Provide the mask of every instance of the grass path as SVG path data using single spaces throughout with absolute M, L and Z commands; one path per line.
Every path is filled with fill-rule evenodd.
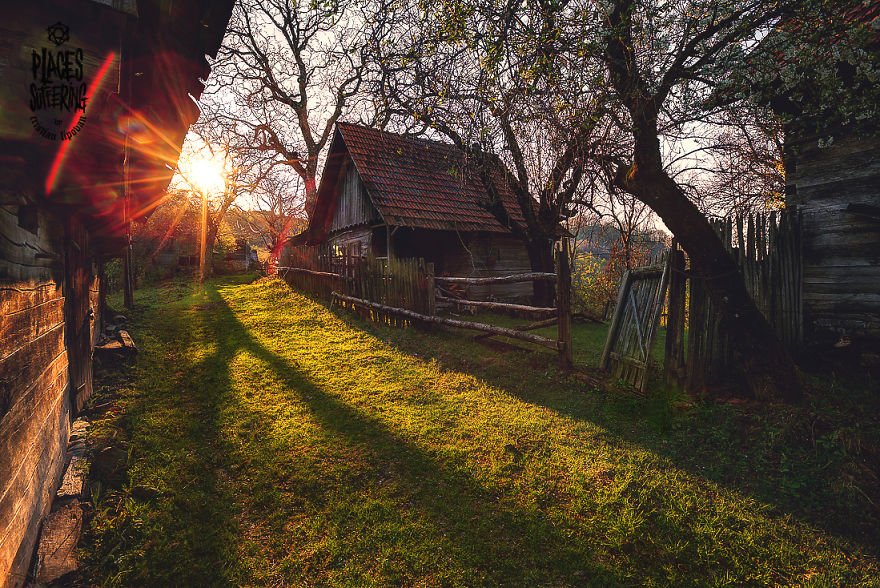
M 418 585 L 433 586 L 732 585 L 871 585 L 880 574 L 870 533 L 853 522 L 851 533 L 841 532 L 808 505 L 832 495 L 839 463 L 828 464 L 825 452 L 804 465 L 806 476 L 821 465 L 830 477 L 826 483 L 788 488 L 801 475 L 781 474 L 762 483 L 747 480 L 750 472 L 779 470 L 777 446 L 769 444 L 770 428 L 754 430 L 754 440 L 737 439 L 737 415 L 665 401 L 611 397 L 556 374 L 552 354 L 494 351 L 450 334 L 383 329 L 331 311 L 272 279 L 249 283 L 213 281 L 204 295 L 192 295 L 187 286 L 171 285 L 146 293 L 133 330 L 143 351 L 129 383 L 120 392 L 124 416 L 107 417 L 94 430 L 125 435 L 131 457 L 128 483 L 121 491 L 99 493 L 86 553 L 87 570 L 95 583 L 124 585 Z M 734 441 L 753 454 L 713 464 L 713 448 Z M 836 495 L 831 517 L 859 511 L 858 493 Z M 684 450 L 690 424 L 707 436 L 706 447 Z

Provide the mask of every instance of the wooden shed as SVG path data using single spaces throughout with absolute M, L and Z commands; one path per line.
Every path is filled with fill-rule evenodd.
M 789 108 L 783 96 L 776 108 L 794 115 L 794 120 L 787 126 L 785 144 L 786 206 L 798 210 L 801 217 L 802 292 L 804 338 L 807 345 L 826 349 L 832 345 L 843 347 L 853 344 L 854 349 L 880 351 L 880 136 L 876 120 L 859 121 L 825 130 L 819 135 L 814 129 L 821 126 Z M 880 53 L 880 3 L 857 4 L 844 15 L 845 19 L 864 24 L 875 38 L 869 50 Z
M 880 136 L 865 137 L 852 132 L 837 135 L 832 146 L 819 147 L 819 138 L 790 135 L 786 142 L 786 205 L 797 209 L 801 213 L 802 291 L 805 341 L 822 346 L 832 344 L 845 345 L 853 340 L 880 343 Z
M 486 209 L 489 196 L 480 175 L 461 150 L 450 144 L 397 134 L 348 123 L 338 123 L 321 179 L 314 213 L 306 231 L 292 238 L 291 243 L 321 246 L 329 253 L 380 257 L 421 258 L 434 263 L 436 275 L 463 276 L 495 276 L 530 271 L 530 262 L 524 243 Z M 472 286 L 466 296 L 471 299 L 526 302 L 532 297 L 532 286 L 527 283 L 486 286 Z M 494 187 L 516 223 L 525 224 L 515 197 L 498 170 Z
M 130 221 L 149 212 L 165 190 L 188 127 L 199 115 L 192 97 L 199 97 L 210 68 L 204 55 L 217 53 L 232 7 L 232 1 L 180 0 L 172 3 L 155 0 L 51 1 L 4 6 L 0 20 L 0 395 L 0 586 L 19 586 L 28 580 L 29 564 L 42 519 L 47 514 L 64 468 L 71 421 L 92 392 L 92 354 L 102 326 L 102 264 L 126 251 Z

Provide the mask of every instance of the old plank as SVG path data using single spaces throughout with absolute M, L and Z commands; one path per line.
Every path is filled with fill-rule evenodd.
M 37 549 L 36 580 L 39 584 L 48 584 L 56 581 L 79 568 L 79 561 L 77 555 L 77 544 L 82 530 L 83 520 L 83 510 L 79 501 L 64 506 L 48 515 L 43 524 Z
M 56 298 L 35 307 L 9 314 L 0 314 L 0 332 L 3 336 L 0 340 L 0 360 L 4 359 L 31 341 L 56 328 L 64 321 L 64 299 Z
M 461 277 L 439 276 L 435 277 L 435 282 L 448 283 L 479 285 L 496 284 L 520 282 L 525 282 L 537 280 L 551 281 L 557 279 L 556 273 L 533 272 L 521 274 L 487 277 Z
M 70 409 L 67 394 L 58 396 L 58 405 L 49 412 L 40 427 L 40 435 L 21 453 L 21 466 L 4 493 L 0 498 L 0 566 L 11 566 L 13 570 L 23 571 L 30 559 L 30 550 L 21 550 L 21 546 L 34 545 L 39 529 L 39 522 L 48 511 L 64 465 L 64 451 L 69 433 L 69 415 Z M 0 568 L 0 577 L 5 577 L 10 570 Z
M 12 314 L 32 308 L 62 297 L 61 285 L 53 281 L 38 281 L 34 282 L 17 282 L 13 284 L 0 284 L 0 315 Z
M 10 386 L 23 384 L 27 385 L 35 380 L 51 362 L 65 350 L 64 329 L 63 323 L 26 344 L 10 355 L 0 361 L 0 385 Z
M 66 354 L 62 354 L 25 390 L 20 393 L 17 401 L 0 421 L 0 455 L 5 456 L 0 462 L 0 495 L 3 491 L 3 481 L 11 480 L 15 470 L 20 464 L 19 460 L 24 454 L 21 448 L 26 448 L 39 434 L 39 427 L 51 410 L 56 407 L 58 398 L 63 395 L 67 387 L 67 361 Z
M 552 314 L 557 312 L 557 309 L 552 307 L 537 307 L 517 304 L 460 299 L 443 296 L 435 297 L 438 301 L 458 304 L 464 306 L 472 306 L 478 308 L 485 308 L 491 310 L 514 311 L 535 314 Z

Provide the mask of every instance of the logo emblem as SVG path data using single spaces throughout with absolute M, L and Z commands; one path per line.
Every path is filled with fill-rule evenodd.
M 48 39 L 58 47 L 69 40 L 69 27 L 59 21 L 47 28 L 48 32 Z
M 69 140 L 78 133 L 86 122 L 85 112 L 88 99 L 86 82 L 84 76 L 85 56 L 82 48 L 67 46 L 60 48 L 71 39 L 69 27 L 59 21 L 47 27 L 49 45 L 32 51 L 30 67 L 32 79 L 29 90 L 30 97 L 29 106 L 32 113 L 30 120 L 35 132 L 45 139 L 56 141 L 64 141 Z

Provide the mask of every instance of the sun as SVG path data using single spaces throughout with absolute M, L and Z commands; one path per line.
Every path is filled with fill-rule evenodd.
M 223 191 L 225 186 L 225 172 L 223 161 L 209 152 L 198 152 L 180 161 L 180 171 L 186 181 L 199 191 L 205 194 L 215 194 Z

